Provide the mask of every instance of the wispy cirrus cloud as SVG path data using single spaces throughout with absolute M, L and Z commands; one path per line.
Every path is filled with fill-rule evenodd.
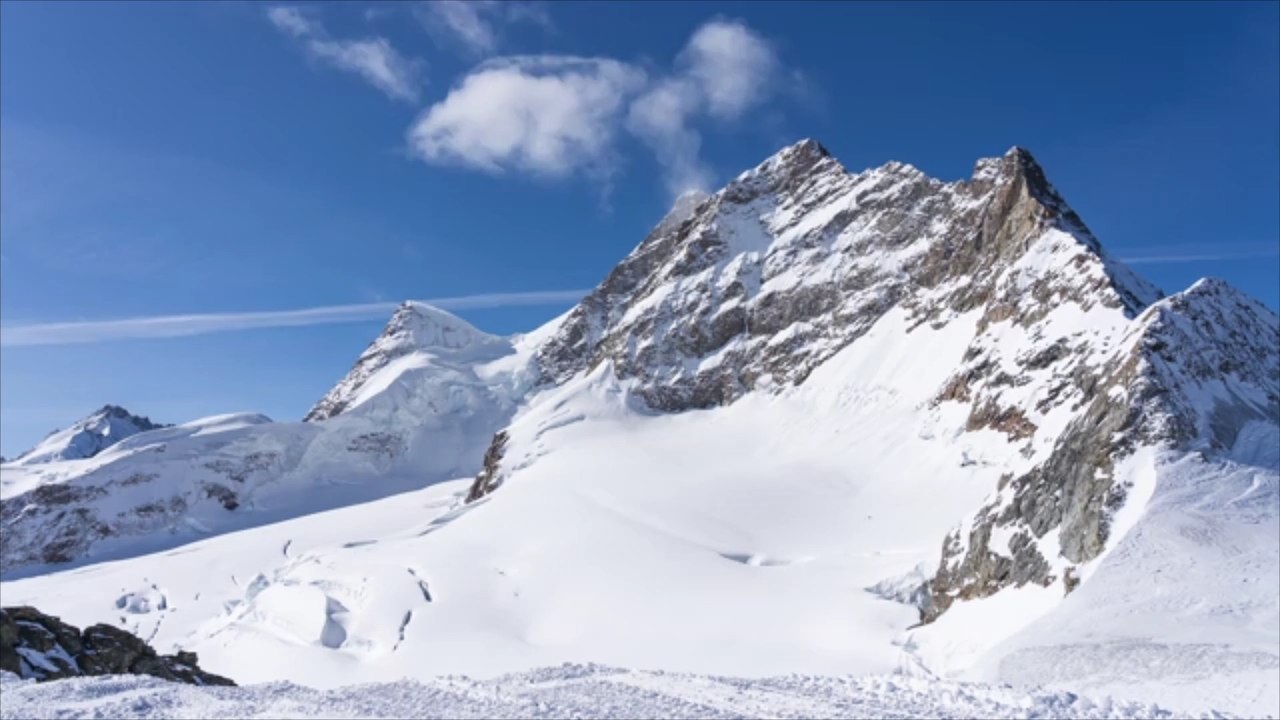
M 255 329 L 350 323 L 385 318 L 400 305 L 392 301 L 275 311 L 170 315 L 94 321 L 7 325 L 0 326 L 0 346 L 9 347 L 94 343 L 136 339 L 170 338 Z M 590 290 L 556 290 L 514 293 L 498 293 L 436 298 L 420 301 L 441 309 L 455 310 L 560 304 L 580 300 Z
M 414 6 L 414 14 L 427 31 L 440 42 L 457 46 L 473 57 L 489 56 L 498 50 L 506 26 L 524 22 L 539 26 L 549 31 L 555 28 L 546 9 L 541 3 L 489 0 L 431 0 Z
M 708 190 L 712 181 L 712 174 L 699 157 L 701 135 L 692 122 L 699 116 L 708 116 L 719 121 L 735 121 L 774 93 L 782 65 L 772 45 L 741 21 L 718 19 L 706 23 L 697 29 L 677 58 L 675 74 L 649 89 L 631 103 L 626 122 L 627 128 L 653 150 L 664 169 L 665 183 L 673 196 L 692 190 Z
M 321 23 L 298 7 L 277 6 L 266 9 L 267 19 L 281 32 L 298 40 L 311 58 L 334 67 L 357 75 L 393 99 L 410 102 L 418 101 L 423 64 L 421 60 L 408 58 L 397 51 L 385 37 L 374 37 L 352 40 L 331 38 Z

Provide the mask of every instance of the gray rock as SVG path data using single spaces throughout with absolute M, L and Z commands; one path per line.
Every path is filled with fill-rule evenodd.
M 83 631 L 28 606 L 0 608 L 0 668 L 26 678 L 44 681 L 86 675 L 146 674 L 170 681 L 199 685 L 235 685 L 230 679 L 201 670 L 195 653 L 181 651 L 174 655 L 159 655 L 144 641 L 121 629 L 102 624 L 93 625 Z

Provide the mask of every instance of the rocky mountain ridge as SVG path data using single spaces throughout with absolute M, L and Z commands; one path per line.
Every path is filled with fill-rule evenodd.
M 905 304 L 919 322 L 937 322 L 979 306 L 989 307 L 990 320 L 1014 316 L 1023 326 L 1034 322 L 1057 302 L 1098 303 L 1134 316 L 1160 293 L 1110 258 L 1053 188 L 1028 152 L 1015 147 L 1002 157 L 979 161 L 970 180 L 944 184 L 901 162 L 850 174 L 818 143 L 808 139 L 785 149 L 702 202 L 680 225 L 661 223 L 573 312 L 537 355 L 547 382 L 553 384 L 608 361 L 622 378 L 637 378 L 635 389 L 654 410 L 673 411 L 726 404 L 763 383 L 797 383 L 821 362 L 858 337 L 892 306 Z M 1021 268 L 1028 286 L 1014 284 L 1009 268 L 1050 243 L 1054 246 L 1050 266 Z

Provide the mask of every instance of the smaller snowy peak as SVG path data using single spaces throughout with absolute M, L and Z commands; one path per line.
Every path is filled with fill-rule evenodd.
M 487 335 L 454 315 L 424 303 L 406 300 L 395 312 L 379 340 L 386 340 L 394 344 L 407 344 L 415 348 L 443 348 L 456 349 L 492 340 L 492 336 Z
M 26 465 L 90 458 L 107 448 L 138 433 L 163 428 L 169 426 L 152 422 L 149 418 L 132 414 L 123 407 L 108 404 L 65 429 L 52 432 L 37 445 L 13 460 L 13 464 Z
M 343 412 L 350 406 L 373 376 L 394 361 L 415 353 L 461 361 L 472 359 L 491 359 L 495 356 L 511 352 L 509 340 L 482 332 L 460 318 L 426 303 L 407 301 L 399 306 L 380 335 L 362 353 L 349 373 L 310 410 L 303 420 L 310 422 L 327 419 Z
M 1139 319 L 1140 346 L 1153 374 L 1149 383 L 1161 389 L 1167 412 L 1178 421 L 1171 426 L 1175 440 L 1199 439 L 1213 450 L 1230 449 L 1246 423 L 1256 420 L 1273 424 L 1280 423 L 1280 315 L 1220 279 L 1205 277 L 1184 291 L 1155 302 Z
M 1147 309 L 1139 319 L 1141 326 L 1147 331 L 1181 322 L 1200 339 L 1236 349 L 1247 349 L 1250 357 L 1265 361 L 1263 365 L 1280 375 L 1280 317 L 1260 302 L 1218 278 L 1206 277 L 1197 281 L 1185 290 L 1162 299 Z

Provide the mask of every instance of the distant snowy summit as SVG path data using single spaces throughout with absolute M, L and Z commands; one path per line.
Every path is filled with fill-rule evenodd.
M 108 404 L 65 429 L 53 431 L 35 446 L 9 462 L 18 465 L 33 465 L 61 461 L 91 458 L 113 445 L 136 434 L 170 426 L 153 422 L 147 417 L 132 414 L 123 407 Z
M 313 422 L 324 420 L 348 411 L 366 402 L 407 370 L 426 365 L 472 364 L 497 359 L 514 351 L 509 340 L 482 332 L 457 317 L 424 303 L 405 301 L 395 312 L 383 331 L 363 352 L 348 375 L 326 394 L 305 416 L 304 421 Z

